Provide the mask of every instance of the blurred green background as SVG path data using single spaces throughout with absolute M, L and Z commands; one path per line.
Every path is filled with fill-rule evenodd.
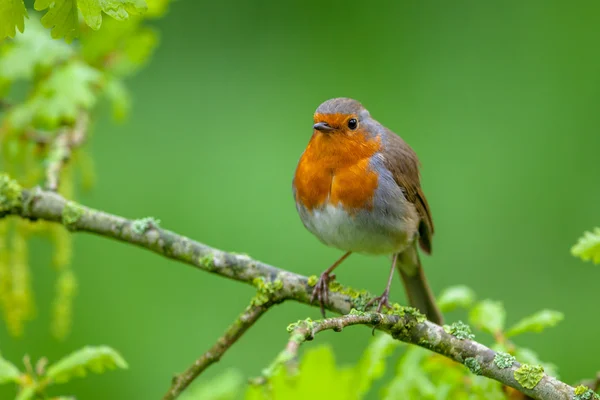
M 90 144 L 99 179 L 95 189 L 78 197 L 84 204 L 132 218 L 152 215 L 162 220 L 162 226 L 221 249 L 247 253 L 260 260 L 303 274 L 318 274 L 342 253 L 324 246 L 302 227 L 293 203 L 290 183 L 299 157 L 311 135 L 312 112 L 324 99 L 341 96 L 358 98 L 376 118 L 403 137 L 417 151 L 423 164 L 423 184 L 436 224 L 433 256 L 423 260 L 434 291 L 456 284 L 469 285 L 480 296 L 504 301 L 510 323 L 544 307 L 565 312 L 566 321 L 541 335 L 525 335 L 518 343 L 536 349 L 543 359 L 558 364 L 563 379 L 569 382 L 596 375 L 600 351 L 596 343 L 600 327 L 597 316 L 599 268 L 572 258 L 568 249 L 585 230 L 599 224 L 600 74 L 600 4 L 594 1 L 462 1 L 455 2 L 273 1 L 174 2 L 168 15 L 157 24 L 162 42 L 150 65 L 130 82 L 135 102 L 128 122 L 115 126 L 106 109 Z M 80 281 L 73 332 L 66 342 L 54 341 L 47 330 L 55 275 L 50 267 L 51 245 L 39 238 L 31 254 L 39 317 L 28 325 L 24 339 L 10 338 L 3 326 L 0 333 L 3 356 L 16 362 L 24 353 L 53 360 L 86 344 L 107 344 L 119 350 L 131 365 L 129 369 L 70 383 L 66 391 L 85 399 L 156 399 L 166 392 L 173 374 L 181 371 L 210 346 L 247 303 L 254 291 L 251 287 L 204 273 L 141 249 L 86 234 L 76 234 L 74 266 Z M 285 344 L 287 323 L 318 314 L 317 309 L 289 302 L 273 309 L 199 380 L 205 381 L 228 368 L 239 368 L 246 376 L 257 376 Z M 352 256 L 337 273 L 340 282 L 379 293 L 384 287 L 389 261 L 383 257 Z M 341 334 L 322 334 L 315 343 L 332 342 L 339 362 L 356 361 L 370 337 L 370 329 L 352 328 Z M 395 277 L 392 299 L 404 302 L 400 281 Z

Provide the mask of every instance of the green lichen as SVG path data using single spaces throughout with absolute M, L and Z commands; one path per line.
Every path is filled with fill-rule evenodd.
M 297 322 L 289 324 L 286 329 L 289 333 L 293 332 L 295 330 L 300 327 L 304 327 L 310 330 L 314 329 L 314 325 L 315 321 L 314 322 L 311 318 L 307 318 L 303 320 L 298 320 Z
M 308 286 L 313 287 L 317 284 L 318 280 L 318 277 L 315 275 L 311 275 L 313 276 L 308 277 L 307 284 L 308 282 Z
M 359 310 L 365 310 L 366 306 L 371 299 L 371 297 L 367 291 L 363 290 L 359 291 L 350 287 L 341 285 L 338 281 L 334 281 L 329 284 L 329 288 L 330 292 L 339 293 L 348 296 L 352 299 L 352 306 Z
M 364 316 L 366 313 L 363 311 L 358 310 L 354 308 L 352 308 L 349 313 L 349 315 Z
M 580 385 L 575 388 L 575 395 L 573 399 L 574 400 L 593 400 L 600 399 L 600 396 L 597 394 L 591 389 L 583 385 Z
M 8 212 L 12 210 L 21 206 L 22 198 L 22 190 L 19 184 L 14 180 L 10 178 L 8 174 L 4 173 L 0 173 L 0 214 Z
M 84 208 L 77 203 L 72 201 L 68 201 L 63 208 L 62 213 L 62 222 L 65 227 L 70 230 L 75 229 L 75 225 L 84 214 Z
M 443 327 L 446 332 L 452 335 L 461 340 L 470 339 L 474 339 L 475 335 L 472 332 L 470 327 L 466 324 L 461 321 L 457 321 L 449 325 L 444 325 Z
M 514 372 L 514 377 L 523 387 L 529 389 L 533 389 L 540 382 L 544 375 L 544 367 L 537 365 L 533 366 L 526 364 L 524 364 Z
M 500 369 L 510 368 L 516 360 L 516 358 L 510 354 L 503 352 L 498 351 L 500 352 L 497 352 L 494 358 L 494 362 L 496 366 Z
M 413 307 L 404 307 L 404 311 L 405 315 L 410 315 L 414 317 L 417 323 L 421 323 L 426 321 L 427 320 L 426 316 Z
M 200 258 L 199 257 L 198 262 L 199 264 L 204 267 L 211 271 L 215 269 L 214 258 L 214 254 L 210 253 Z
M 251 301 L 251 304 L 258 306 L 262 305 L 266 303 L 283 288 L 283 281 L 278 278 L 273 281 L 266 280 L 262 277 L 258 277 L 253 280 L 253 285 L 258 289 L 257 293 Z
M 464 363 L 471 372 L 476 375 L 480 375 L 482 371 L 481 366 L 479 362 L 476 358 L 472 357 L 469 357 L 465 359 Z
M 148 217 L 144 218 L 138 219 L 132 221 L 131 226 L 132 230 L 137 234 L 141 235 L 148 231 L 149 229 L 154 228 L 158 228 L 160 224 L 160 220 L 153 217 Z
M 384 310 L 384 314 L 385 313 L 389 315 L 396 315 L 402 317 L 403 317 L 405 313 L 404 314 L 405 307 L 402 306 L 398 303 L 394 303 L 389 307 L 385 306 Z

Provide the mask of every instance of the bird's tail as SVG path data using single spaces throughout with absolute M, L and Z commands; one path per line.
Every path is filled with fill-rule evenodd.
M 412 246 L 399 255 L 398 253 L 397 268 L 400 273 L 410 305 L 426 315 L 428 320 L 440 325 L 443 324 L 443 318 L 425 276 L 416 247 Z

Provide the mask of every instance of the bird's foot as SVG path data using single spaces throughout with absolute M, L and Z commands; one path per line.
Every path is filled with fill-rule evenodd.
M 375 297 L 370 300 L 365 306 L 365 311 L 375 303 L 376 303 L 377 301 L 378 305 L 375 311 L 379 313 L 384 305 L 388 308 L 392 308 L 389 302 L 389 291 L 390 290 L 386 289 L 381 296 Z
M 314 286 L 310 300 L 311 305 L 316 299 L 319 301 L 321 313 L 324 319 L 326 317 L 325 310 L 325 305 L 329 300 L 329 283 L 335 279 L 335 274 L 330 273 L 325 270 L 320 276 L 315 286 Z

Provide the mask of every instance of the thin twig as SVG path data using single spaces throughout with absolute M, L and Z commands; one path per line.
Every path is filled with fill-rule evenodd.
M 176 398 L 207 368 L 214 363 L 220 360 L 224 353 L 276 302 L 270 300 L 264 303 L 257 301 L 255 297 L 251 303 L 237 318 L 211 348 L 198 359 L 184 372 L 174 378 L 171 386 L 167 393 L 163 396 L 163 400 L 172 400 Z
M 0 217 L 10 214 L 33 220 L 38 219 L 61 223 L 73 231 L 86 231 L 140 246 L 172 259 L 178 260 L 214 274 L 256 286 L 264 293 L 277 296 L 280 301 L 291 300 L 309 304 L 313 288 L 306 277 L 262 263 L 247 256 L 221 251 L 170 231 L 159 228 L 156 224 L 141 220 L 131 220 L 89 208 L 65 199 L 56 193 L 39 189 L 22 191 L 19 201 L 11 201 L 14 196 L 14 183 L 0 186 L 7 188 L 7 193 L 0 192 L 0 199 L 5 198 L 10 200 L 4 204 L 0 203 Z M 476 361 L 479 366 L 478 372 L 485 376 L 517 389 L 535 399 L 562 400 L 573 399 L 574 388 L 545 374 L 532 390 L 520 386 L 513 374 L 518 364 L 502 369 L 494 366 L 495 352 L 480 343 L 470 340 L 461 340 L 445 332 L 442 327 L 417 317 L 402 307 L 397 315 L 370 313 L 352 314 L 339 318 L 327 319 L 313 324 L 311 329 L 299 327 L 297 333 L 313 334 L 324 329 L 342 328 L 349 325 L 360 324 L 372 326 L 390 333 L 397 339 L 427 348 L 458 362 L 464 363 L 470 361 L 472 366 Z M 330 286 L 331 293 L 325 306 L 328 310 L 347 315 L 352 309 L 363 310 L 373 295 L 365 291 L 358 291 L 334 282 Z M 316 276 L 309 279 L 314 286 Z
M 58 190 L 61 170 L 70 158 L 73 150 L 82 145 L 85 140 L 88 127 L 89 119 L 88 114 L 82 113 L 72 128 L 63 128 L 52 142 L 46 170 L 46 182 L 45 189 L 53 191 Z

